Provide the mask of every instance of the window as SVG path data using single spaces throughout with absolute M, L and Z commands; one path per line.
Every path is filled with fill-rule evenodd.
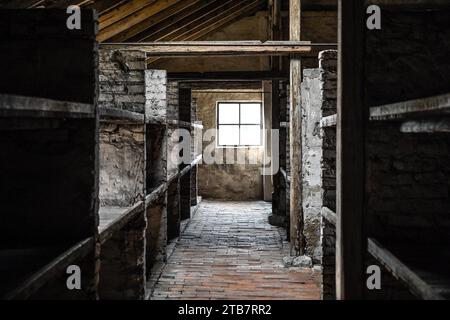
M 217 144 L 224 147 L 231 146 L 262 146 L 262 136 L 261 132 L 262 128 L 262 110 L 260 102 L 219 102 L 217 105 L 217 118 L 218 140 Z

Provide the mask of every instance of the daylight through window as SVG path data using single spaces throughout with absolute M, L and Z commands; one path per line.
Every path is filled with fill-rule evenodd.
M 218 140 L 218 146 L 262 146 L 262 110 L 260 102 L 219 102 L 217 106 L 217 118 Z

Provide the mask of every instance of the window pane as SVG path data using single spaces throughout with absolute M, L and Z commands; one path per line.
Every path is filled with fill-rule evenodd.
M 246 124 L 260 124 L 261 122 L 261 105 L 258 103 L 245 103 L 241 104 L 241 123 Z
M 237 125 L 220 125 L 218 131 L 219 145 L 239 145 L 239 126 Z
M 240 141 L 241 145 L 261 145 L 261 129 L 259 125 L 242 125 L 240 131 Z
M 219 124 L 239 124 L 239 104 L 223 103 L 219 103 L 218 110 L 219 108 Z

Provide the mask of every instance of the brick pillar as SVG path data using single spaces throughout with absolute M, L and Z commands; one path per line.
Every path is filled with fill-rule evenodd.
M 320 179 L 322 208 L 326 207 L 335 213 L 336 209 L 336 126 L 322 126 L 321 131 L 321 170 Z M 321 220 L 321 236 L 322 258 L 322 278 L 321 295 L 324 300 L 332 300 L 336 299 L 336 283 L 335 279 L 336 267 L 335 261 L 336 257 L 335 247 L 336 245 L 336 233 L 335 222 L 322 215 Z M 321 117 L 324 117 L 336 114 L 337 108 L 336 96 L 337 80 L 337 51 L 328 50 L 319 53 L 319 68 L 321 72 L 322 88 Z

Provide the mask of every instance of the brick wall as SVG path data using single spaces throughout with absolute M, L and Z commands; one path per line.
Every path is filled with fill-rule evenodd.
M 117 50 L 100 50 L 100 75 L 99 73 L 100 86 L 98 103 L 99 107 L 115 108 L 144 114 L 146 102 L 145 75 L 145 66 L 146 53 L 139 51 Z
M 321 206 L 322 213 L 325 207 L 334 212 L 336 211 L 336 126 L 324 127 L 320 128 L 321 142 L 320 168 Z M 323 299 L 332 300 L 336 298 L 335 275 L 335 255 L 336 233 L 333 219 L 328 220 L 321 213 L 321 231 L 322 269 L 322 279 L 321 294 Z M 330 50 L 319 53 L 319 68 L 321 71 L 321 112 L 323 118 L 337 113 L 337 96 L 336 92 L 337 86 L 337 51 Z
M 170 120 L 179 120 L 179 85 L 177 81 L 170 81 L 169 79 L 167 86 L 167 119 Z
M 367 215 L 368 235 L 379 239 L 407 243 L 412 241 L 423 244 L 430 244 L 449 243 L 450 239 L 450 184 L 448 179 L 450 172 L 450 137 L 446 134 L 426 134 L 416 133 L 408 134 L 400 132 L 400 124 L 395 122 L 372 123 L 369 132 L 367 179 L 368 210 Z
M 167 75 L 166 71 L 162 70 L 145 70 L 145 81 L 146 103 L 145 102 L 146 116 L 147 120 L 151 122 L 164 122 L 167 117 Z
M 323 175 L 321 169 L 326 168 L 330 165 L 324 158 L 324 147 L 329 147 L 324 142 L 324 138 L 320 128 L 320 122 L 323 116 L 326 116 L 336 110 L 336 61 L 337 55 L 336 51 L 329 50 L 319 53 L 319 68 L 315 69 L 304 69 L 303 74 L 303 81 L 301 87 L 302 111 L 302 135 L 303 163 L 302 169 L 303 197 L 304 227 L 303 233 L 305 237 L 306 247 L 306 254 L 312 257 L 315 262 L 320 262 L 322 257 L 322 248 L 320 243 L 321 233 L 321 210 L 324 204 L 323 194 L 329 190 L 323 192 Z M 329 171 L 324 174 L 329 176 Z

